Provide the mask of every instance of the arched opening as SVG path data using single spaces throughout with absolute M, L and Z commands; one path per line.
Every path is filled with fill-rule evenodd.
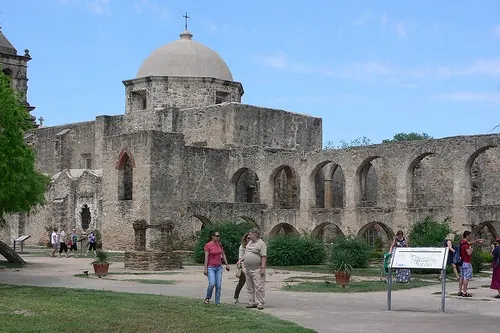
M 86 231 L 88 229 L 89 229 L 91 222 L 91 212 L 89 208 L 86 204 L 84 204 L 80 212 L 81 218 L 82 229 Z
M 444 158 L 438 155 L 431 153 L 425 153 L 416 158 L 410 165 L 408 172 L 408 183 L 407 202 L 409 207 L 449 206 L 453 205 L 453 174 L 451 164 Z
M 241 168 L 233 175 L 232 180 L 235 190 L 235 202 L 260 203 L 260 184 L 259 179 L 256 173 L 252 170 L 248 168 Z
M 487 221 L 473 227 L 472 234 L 472 235 L 474 239 L 478 239 L 480 238 L 486 240 L 485 245 L 489 246 L 489 241 L 495 240 L 495 239 L 499 237 L 498 233 L 494 226 L 492 225 L 497 221 Z
M 325 222 L 315 227 L 311 233 L 311 237 L 318 239 L 322 241 L 326 244 L 333 243 L 337 237 L 344 237 L 344 234 L 340 228 L 336 224 L 328 222 Z
M 375 166 L 375 161 L 379 158 L 373 157 L 367 160 L 360 168 L 358 171 L 359 189 L 359 198 L 358 205 L 361 207 L 373 207 L 377 206 L 379 186 L 379 177 L 378 172 Z
M 3 68 L 2 70 L 3 74 L 5 74 L 7 77 L 9 81 L 10 84 L 12 81 L 12 77 L 13 73 L 11 69 L 7 68 Z
M 133 159 L 130 153 L 122 151 L 116 166 L 116 168 L 119 172 L 118 177 L 118 200 L 133 200 L 133 171 L 135 164 Z
M 238 217 L 231 218 L 229 221 L 239 225 L 241 224 L 245 224 L 248 225 L 249 229 L 254 228 L 259 228 L 260 230 L 260 227 L 254 219 L 250 217 L 246 216 L 236 216 Z
M 288 166 L 281 166 L 275 170 L 272 177 L 274 192 L 274 207 L 281 209 L 288 209 L 299 208 L 299 185 L 298 178 L 296 174 L 292 168 Z
M 299 233 L 294 226 L 291 225 L 287 223 L 280 223 L 272 228 L 270 232 L 270 236 L 276 236 L 286 234 L 286 235 L 291 234 L 298 235 Z
M 468 171 L 470 179 L 470 187 L 471 205 L 500 205 L 500 196 L 498 193 L 500 181 L 500 147 L 486 147 L 476 152 L 473 156 L 471 161 L 468 166 Z
M 391 242 L 395 236 L 394 232 L 386 225 L 380 222 L 371 222 L 362 227 L 358 233 L 357 237 L 362 239 L 373 249 L 381 252 L 387 250 L 389 247 Z
M 333 208 L 344 208 L 345 178 L 342 169 L 339 165 L 328 162 L 324 162 L 315 169 L 314 178 L 315 202 L 315 208 L 324 208 L 328 209 Z

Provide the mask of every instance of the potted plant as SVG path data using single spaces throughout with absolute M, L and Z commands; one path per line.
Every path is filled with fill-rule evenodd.
M 108 260 L 109 256 L 108 252 L 104 251 L 97 251 L 96 255 L 96 259 L 92 262 L 91 261 L 91 265 L 93 265 L 95 274 L 100 278 L 100 277 L 104 276 L 108 273 L 109 265 L 110 264 Z
M 336 282 L 338 284 L 345 288 L 346 285 L 348 285 L 353 271 L 353 267 L 352 265 L 354 258 L 350 252 L 346 250 L 339 250 L 332 254 L 329 264 L 330 271 L 335 274 Z

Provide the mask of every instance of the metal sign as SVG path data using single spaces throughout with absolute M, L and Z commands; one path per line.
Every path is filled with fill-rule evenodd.
M 404 247 L 394 248 L 389 266 L 387 303 L 389 311 L 391 309 L 392 276 L 392 271 L 395 269 L 434 269 L 441 270 L 442 286 L 441 308 L 442 312 L 445 312 L 446 280 L 446 266 L 448 255 L 448 248 L 443 247 L 435 248 L 430 247 L 426 248 L 422 247 L 418 248 Z

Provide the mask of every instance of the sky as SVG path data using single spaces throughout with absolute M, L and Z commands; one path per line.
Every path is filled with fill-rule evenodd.
M 245 92 L 242 103 L 285 110 L 323 118 L 323 141 L 337 143 L 366 137 L 376 144 L 401 132 L 425 132 L 435 138 L 463 135 L 496 133 L 494 127 L 500 123 L 500 0 L 440 0 L 375 1 L 347 0 L 274 1 L 184 0 L 0 0 L 0 19 L 2 31 L 22 55 L 25 48 L 30 49 L 28 101 L 36 108 L 33 115 L 44 118 L 46 126 L 93 120 L 97 115 L 117 115 L 125 112 L 125 89 L 121 81 L 134 78 L 140 66 L 153 50 L 178 38 L 184 27 L 184 12 L 189 14 L 189 29 L 194 35 L 193 39 L 215 50 L 227 62 L 235 81 L 242 82 Z

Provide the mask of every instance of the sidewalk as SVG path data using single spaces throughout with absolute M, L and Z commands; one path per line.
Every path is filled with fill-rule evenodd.
M 383 332 L 401 330 L 408 332 L 434 332 L 438 333 L 464 331 L 478 332 L 496 330 L 500 321 L 500 301 L 493 298 L 496 292 L 480 286 L 490 284 L 488 278 L 471 281 L 470 291 L 474 297 L 470 299 L 449 295 L 457 292 L 457 283 L 449 284 L 447 288 L 446 313 L 440 313 L 441 296 L 436 293 L 441 291 L 442 285 L 392 292 L 392 311 L 387 311 L 387 296 L 386 292 L 356 294 L 308 293 L 289 292 L 267 289 L 265 312 L 316 330 L 320 332 Z M 201 267 L 188 267 L 180 271 L 182 278 L 189 277 L 184 281 L 175 285 L 149 284 L 93 278 L 81 278 L 72 276 L 88 269 L 91 274 L 93 269 L 89 264 L 92 259 L 76 258 L 39 258 L 27 257 L 28 267 L 17 270 L 7 269 L 0 270 L 0 283 L 6 284 L 93 289 L 123 292 L 183 296 L 203 300 L 206 286 L 206 279 L 201 273 Z M 222 303 L 232 303 L 236 280 L 232 274 L 227 274 L 223 280 Z M 111 272 L 124 271 L 123 264 L 115 263 L 109 268 Z M 164 279 L 178 279 L 177 275 L 162 275 Z M 240 300 L 246 299 L 243 291 Z

